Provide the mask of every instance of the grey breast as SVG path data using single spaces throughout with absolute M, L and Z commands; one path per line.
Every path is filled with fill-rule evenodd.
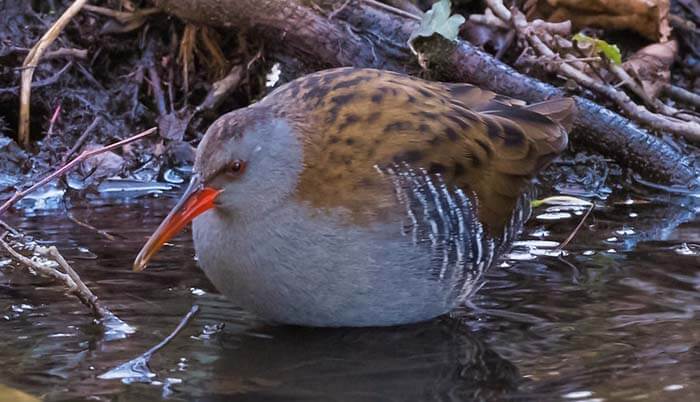
M 504 235 L 491 237 L 478 220 L 476 200 L 464 190 L 448 187 L 439 175 L 431 175 L 403 164 L 378 169 L 394 187 L 400 220 L 368 226 L 349 226 L 332 213 L 319 214 L 307 205 L 289 201 L 264 217 L 251 220 L 219 214 L 215 211 L 204 214 L 195 221 L 195 243 L 202 267 L 218 288 L 232 300 L 270 320 L 301 325 L 336 326 L 392 325 L 426 320 L 449 311 L 477 289 L 484 273 L 521 225 L 524 214 L 516 210 Z M 212 233 L 230 233 L 225 237 L 216 237 Z

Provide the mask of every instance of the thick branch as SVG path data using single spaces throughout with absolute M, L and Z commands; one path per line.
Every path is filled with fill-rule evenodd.
M 320 15 L 312 9 L 296 1 L 273 0 L 155 0 L 156 4 L 167 12 L 191 22 L 228 28 L 237 27 L 245 27 L 268 40 L 278 48 L 290 48 L 325 66 L 340 66 L 363 65 L 396 70 L 403 69 L 398 60 L 373 54 L 372 48 L 376 46 L 372 42 L 353 33 L 350 25 L 344 24 L 335 18 L 331 19 Z M 341 13 L 352 5 L 340 9 Z
M 302 0 L 156 0 L 157 4 L 168 12 L 186 20 L 223 27 L 246 27 L 252 29 L 274 44 L 312 60 L 319 60 L 324 67 L 348 65 L 381 68 L 410 73 L 419 72 L 416 61 L 409 53 L 406 43 L 411 33 L 418 25 L 417 19 L 400 10 L 394 11 L 385 6 L 379 8 L 374 1 L 353 0 L 330 19 L 322 16 L 302 4 Z M 618 114 L 582 97 L 575 97 L 579 111 L 575 120 L 576 129 L 572 135 L 572 142 L 588 146 L 636 170 L 648 179 L 675 184 L 686 184 L 697 181 L 697 173 L 688 158 L 664 141 L 645 132 Z M 462 40 L 457 45 L 440 46 L 431 41 L 425 41 L 417 47 L 446 80 L 465 81 L 505 95 L 533 102 L 566 95 L 562 90 L 522 74 Z M 327 0 L 316 0 L 312 2 L 331 12 L 337 3 Z

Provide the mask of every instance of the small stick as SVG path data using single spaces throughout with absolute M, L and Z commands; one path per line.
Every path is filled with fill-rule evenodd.
M 14 236 L 20 236 L 20 233 L 14 228 L 2 220 L 0 220 L 0 226 L 2 226 L 6 231 L 10 233 Z M 2 236 L 4 237 L 7 233 L 6 233 Z
M 582 218 L 578 224 L 566 239 L 558 246 L 553 250 L 556 253 L 560 252 L 565 247 L 570 243 L 581 228 L 584 223 L 594 208 L 596 203 L 591 203 L 591 204 L 587 211 Z
M 633 102 L 631 98 L 624 92 L 612 86 L 598 82 L 585 73 L 574 66 L 566 63 L 561 63 L 558 70 L 560 74 L 572 79 L 579 84 L 604 96 L 615 103 L 629 117 L 658 130 L 667 131 L 682 136 L 692 142 L 700 143 L 700 122 L 686 121 L 651 112 L 646 108 Z M 487 4 L 494 14 L 505 22 L 511 23 L 514 28 L 541 56 L 554 58 L 558 55 L 537 35 L 530 28 L 531 24 L 527 21 L 524 15 L 514 8 L 512 14 L 503 4 L 503 0 L 487 0 Z
M 84 5 L 85 10 L 116 19 L 119 23 L 126 25 L 133 20 L 164 12 L 159 8 L 148 8 L 142 9 L 132 12 L 125 12 L 114 10 L 109 8 L 91 5 Z
M 101 122 L 102 118 L 98 114 L 91 123 L 84 131 L 73 146 L 62 158 L 62 163 L 66 163 L 66 162 L 74 153 L 78 151 L 87 138 L 92 132 Z
M 57 20 L 34 46 L 26 57 L 23 63 L 23 67 L 29 67 L 22 70 L 21 76 L 20 99 L 20 109 L 18 129 L 18 138 L 20 143 L 25 149 L 29 147 L 30 100 L 31 90 L 31 83 L 35 68 L 45 51 L 54 41 L 70 21 L 81 9 L 88 0 L 75 0 Z
M 160 342 L 142 354 L 98 376 L 101 379 L 117 379 L 129 377 L 131 373 L 138 372 L 142 373 L 147 377 L 151 377 L 155 376 L 148 367 L 149 361 L 153 355 L 155 353 L 164 347 L 176 337 L 186 326 L 189 323 L 199 310 L 199 305 L 193 305 L 187 314 L 181 320 L 175 329 L 165 338 Z M 144 369 L 147 370 L 144 374 Z
M 341 6 L 331 12 L 328 16 L 328 20 L 331 20 L 341 12 L 347 7 L 351 0 L 346 0 Z
M 700 109 L 700 95 L 692 92 L 684 88 L 677 86 L 668 84 L 664 86 L 663 91 L 667 96 L 681 102 L 695 107 Z
M 418 21 L 421 21 L 421 16 L 403 10 L 387 4 L 385 4 L 376 0 L 360 0 L 363 2 L 374 6 L 380 9 L 382 9 L 388 12 Z
M 60 58 L 68 58 L 87 59 L 87 49 L 71 48 L 60 48 L 53 51 L 47 51 L 42 58 L 42 60 L 46 60 Z M 12 47 L 10 52 L 23 53 L 29 53 L 30 49 L 21 47 Z
M 621 66 L 611 65 L 610 70 L 633 92 L 643 100 L 645 104 L 666 116 L 692 122 L 700 123 L 700 119 L 686 112 L 667 105 L 662 102 L 656 97 L 651 97 L 646 93 L 642 87 L 637 84 L 634 80 Z
M 262 55 L 262 50 L 259 50 L 254 57 L 250 59 L 245 68 L 241 64 L 233 66 L 225 77 L 213 83 L 211 88 L 202 103 L 195 108 L 195 112 L 197 113 L 216 109 L 226 97 L 236 90 L 245 79 L 245 74 L 251 67 Z
M 87 58 L 88 53 L 86 49 L 72 48 L 61 48 L 56 50 L 46 52 L 43 57 L 43 60 L 46 60 L 58 58 L 72 58 L 79 59 L 83 60 Z
M 100 303 L 98 297 L 86 286 L 77 273 L 67 262 L 55 246 L 50 246 L 47 251 L 48 255 L 52 257 L 64 270 L 72 282 L 75 288 L 72 291 L 82 302 L 91 308 L 93 312 L 98 318 L 103 319 L 114 315 Z
M 68 213 L 67 218 L 78 225 L 95 232 L 108 239 L 109 240 L 114 241 L 118 239 L 115 236 L 103 230 L 97 228 L 85 222 L 81 221 L 76 218 L 70 213 Z
M 166 115 L 167 111 L 164 94 L 161 85 L 160 79 L 154 64 L 147 68 L 149 78 L 149 82 L 152 88 L 154 96 L 156 100 L 156 105 L 158 110 L 161 117 Z
M 33 82 L 31 88 L 33 89 L 53 84 L 58 81 L 61 75 L 66 71 L 73 65 L 73 61 L 68 61 L 65 66 L 51 76 L 45 79 Z M 0 93 L 7 92 L 12 92 L 16 94 L 20 87 L 21 86 L 14 86 L 12 87 L 8 87 L 0 88 Z
M 57 270 L 40 264 L 26 257 L 15 250 L 4 240 L 8 233 L 6 232 L 0 236 L 0 244 L 12 257 L 25 266 L 33 270 L 43 276 L 54 279 L 65 284 L 69 291 L 72 292 L 76 289 L 76 285 L 68 275 Z
M 47 247 L 49 248 L 37 247 L 35 250 L 41 254 L 46 254 L 52 258 L 66 272 L 63 273 L 51 267 L 26 257 L 15 250 L 3 239 L 7 236 L 7 232 L 0 237 L 0 244 L 12 257 L 23 265 L 33 270 L 43 276 L 51 278 L 64 284 L 67 288 L 69 293 L 75 295 L 82 303 L 90 308 L 95 316 L 102 320 L 106 318 L 116 317 L 108 309 L 101 305 L 98 298 L 84 283 L 79 276 L 63 257 L 55 246 Z
M 174 330 L 165 338 L 160 342 L 145 352 L 141 356 L 148 359 L 156 352 L 163 348 L 177 336 L 185 327 L 191 320 L 199 310 L 199 306 L 195 304 L 191 308 L 188 312 L 182 319 Z
M 135 141 L 151 134 L 158 129 L 154 127 L 133 136 L 117 142 L 110 145 L 89 151 L 84 151 L 75 158 L 55 171 L 25 190 L 15 192 L 12 197 L 0 206 L 0 215 L 1 215 L 16 202 L 45 184 L 62 175 L 84 160 L 91 157 L 111 150 Z
M 55 123 L 58 119 L 61 110 L 61 106 L 59 102 L 50 120 L 50 122 L 46 137 L 48 138 L 49 137 L 53 134 L 53 130 Z
M 168 114 L 165 98 L 161 85 L 161 81 L 156 68 L 156 64 L 153 53 L 153 42 L 149 41 L 146 49 L 144 58 L 146 63 L 146 70 L 148 74 L 148 81 L 152 89 L 159 115 L 162 117 Z

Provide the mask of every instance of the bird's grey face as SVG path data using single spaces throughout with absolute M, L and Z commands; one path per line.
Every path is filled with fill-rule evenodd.
M 213 138 L 203 140 L 199 147 L 194 172 L 200 174 L 204 185 L 221 191 L 216 200 L 215 207 L 217 213 L 244 218 L 252 218 L 267 211 L 293 192 L 297 177 L 301 169 L 301 148 L 295 135 L 286 121 L 279 119 L 263 119 L 241 127 L 232 124 L 230 128 L 224 128 L 223 135 L 215 135 L 211 128 L 206 136 Z M 216 142 L 215 138 L 224 138 Z
M 148 261 L 163 244 L 199 215 L 210 210 L 225 219 L 236 219 L 247 220 L 260 218 L 291 195 L 302 166 L 302 151 L 296 135 L 285 120 L 263 116 L 247 116 L 241 110 L 220 117 L 208 130 L 198 147 L 193 176 L 188 187 L 180 200 L 143 247 L 134 263 L 134 270 L 144 270 Z

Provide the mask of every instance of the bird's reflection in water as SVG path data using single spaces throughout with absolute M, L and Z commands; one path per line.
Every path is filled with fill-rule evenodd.
M 239 337 L 229 333 L 221 337 L 223 349 L 213 368 L 216 372 L 217 383 L 207 385 L 201 400 L 213 401 L 234 400 L 266 400 L 403 401 L 434 401 L 497 400 L 516 390 L 521 378 L 516 367 L 482 343 L 456 320 L 441 318 L 428 323 L 389 328 L 321 329 L 293 327 L 260 327 Z

